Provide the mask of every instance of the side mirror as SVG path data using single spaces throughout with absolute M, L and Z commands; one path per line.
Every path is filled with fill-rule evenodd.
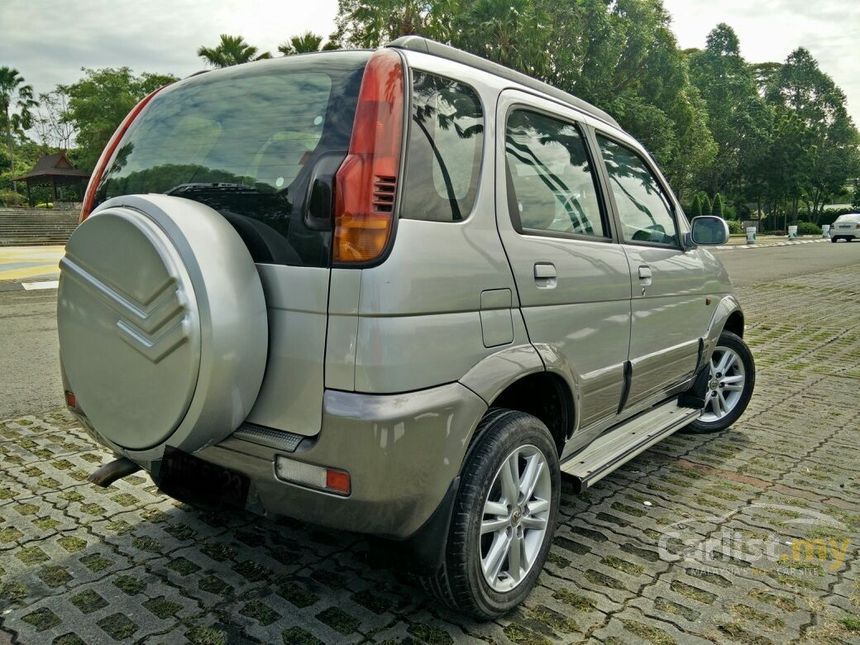
M 700 245 L 721 245 L 726 243 L 729 239 L 729 228 L 727 222 L 719 216 L 695 216 L 691 222 L 691 229 L 690 238 L 693 244 Z

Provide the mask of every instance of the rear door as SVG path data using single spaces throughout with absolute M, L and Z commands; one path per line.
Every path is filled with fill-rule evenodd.
M 514 274 L 525 324 L 532 344 L 550 346 L 567 365 L 576 382 L 577 408 L 581 429 L 616 414 L 622 395 L 630 329 L 630 279 L 625 253 L 612 239 L 610 223 L 600 194 L 579 113 L 519 91 L 507 90 L 500 95 L 496 122 L 503 131 L 497 138 L 496 192 L 498 228 Z
M 631 364 L 631 386 L 626 405 L 631 406 L 667 392 L 693 375 L 698 362 L 699 340 L 704 334 L 713 311 L 705 294 L 708 277 L 702 251 L 696 249 L 684 250 L 681 245 L 682 230 L 673 199 L 655 169 L 633 145 L 597 132 L 596 138 L 605 166 L 605 177 L 608 183 L 631 276 L 632 288 L 631 310 L 632 320 L 629 356 Z
M 156 95 L 125 134 L 97 193 L 98 200 L 135 193 L 163 193 L 203 203 L 218 211 L 236 230 L 256 263 L 266 297 L 269 326 L 269 351 L 264 382 L 248 420 L 252 423 L 305 435 L 315 435 L 321 428 L 332 238 L 331 224 L 311 218 L 308 193 L 316 178 L 328 183 L 348 150 L 359 87 L 370 52 L 333 52 L 311 57 L 290 57 L 196 75 L 168 87 Z

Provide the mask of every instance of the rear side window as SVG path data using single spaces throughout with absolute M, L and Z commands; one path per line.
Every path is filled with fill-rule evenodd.
M 608 138 L 598 135 L 598 140 L 606 166 L 621 225 L 622 235 L 625 242 L 678 246 L 679 241 L 673 211 L 668 197 L 645 161 L 633 150 Z
M 405 181 L 401 202 L 401 214 L 403 218 L 446 222 L 459 221 L 468 216 L 475 202 L 480 175 L 483 144 L 483 112 L 479 98 L 473 89 L 456 81 L 416 70 L 413 74 L 411 120 L 409 127 Z
M 506 155 L 509 211 L 517 230 L 583 236 L 607 237 L 602 218 L 593 170 L 581 134 L 575 125 L 539 113 L 518 109 L 509 115 L 506 132 Z
M 199 201 L 217 210 L 231 223 L 244 240 L 256 262 L 308 266 L 327 266 L 330 262 L 331 231 L 319 231 L 304 225 L 309 180 L 320 167 L 335 168 L 348 150 L 359 87 L 369 52 L 351 52 L 302 56 L 208 72 L 181 82 L 158 93 L 128 130 L 97 192 L 97 203 L 116 196 L 138 193 L 164 193 Z

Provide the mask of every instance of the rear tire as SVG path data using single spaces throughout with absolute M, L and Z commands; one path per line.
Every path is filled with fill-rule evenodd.
M 742 338 L 729 331 L 722 331 L 710 361 L 711 377 L 706 401 L 702 416 L 684 429 L 690 432 L 703 434 L 719 432 L 728 428 L 743 414 L 753 394 L 755 383 L 755 363 L 751 352 Z
M 476 431 L 479 437 L 468 453 L 462 472 L 461 484 L 455 501 L 443 565 L 435 575 L 421 577 L 424 588 L 454 610 L 467 612 L 480 619 L 491 619 L 509 612 L 523 601 L 533 588 L 547 558 L 556 524 L 559 504 L 560 472 L 556 445 L 546 426 L 536 417 L 522 412 L 504 409 L 492 409 L 487 413 Z

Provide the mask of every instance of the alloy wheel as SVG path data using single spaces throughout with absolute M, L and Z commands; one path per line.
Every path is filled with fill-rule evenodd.
M 504 593 L 516 588 L 528 574 L 537 558 L 547 534 L 552 492 L 552 480 L 546 457 L 535 445 L 519 446 L 506 457 L 493 480 L 483 509 L 479 542 L 481 566 L 485 580 L 493 590 Z
M 699 419 L 704 422 L 711 422 L 718 421 L 732 412 L 742 397 L 746 379 L 743 362 L 739 354 L 734 350 L 725 346 L 717 346 L 712 355 L 709 368 L 710 374 L 705 400 L 704 412 Z

